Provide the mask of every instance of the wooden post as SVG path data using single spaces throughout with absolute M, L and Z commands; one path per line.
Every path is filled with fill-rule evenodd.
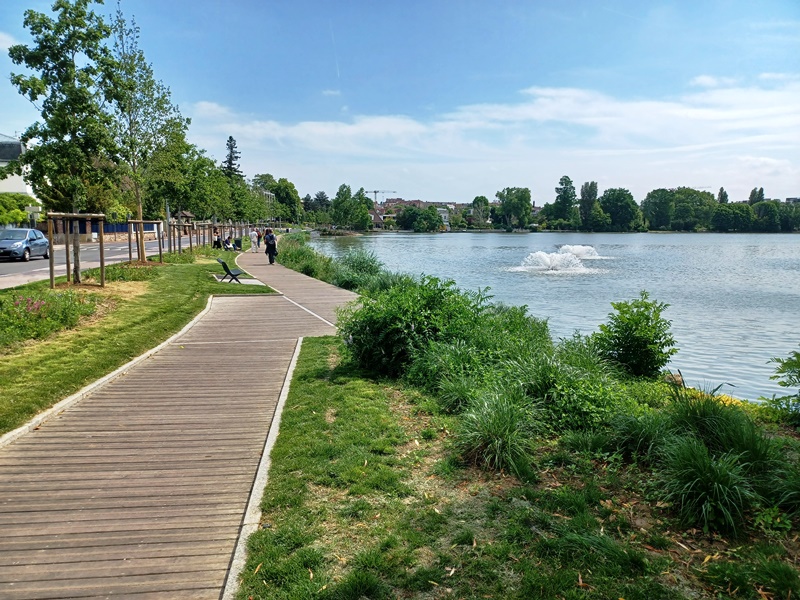
M 49 216 L 47 222 L 48 229 L 49 259 L 50 288 L 50 289 L 54 289 L 54 256 L 55 250 L 53 242 L 53 219 Z
M 70 224 L 66 217 L 63 221 L 64 227 L 65 242 L 66 264 L 66 271 L 67 283 L 71 283 L 72 279 L 71 273 L 70 254 Z
M 104 219 L 101 218 L 98 223 L 99 237 L 99 246 L 100 268 L 100 283 L 101 287 L 105 287 L 105 268 L 104 245 Z
M 157 230 L 159 246 L 159 262 L 163 265 L 163 258 L 162 241 L 163 243 L 162 229 L 163 225 L 161 221 L 158 221 L 156 226 Z
M 193 237 L 192 232 L 193 231 L 189 230 L 187 235 L 189 243 L 189 247 L 190 253 L 193 253 Z
M 129 255 L 129 263 L 133 262 L 132 261 L 132 240 L 131 242 L 132 234 L 132 225 L 129 220 L 128 222 L 127 220 L 128 239 Z

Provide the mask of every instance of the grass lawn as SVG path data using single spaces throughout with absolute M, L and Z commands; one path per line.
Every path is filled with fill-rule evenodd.
M 526 482 L 459 464 L 450 457 L 451 430 L 458 425 L 451 416 L 438 414 L 430 399 L 395 382 L 371 380 L 340 360 L 341 342 L 334 338 L 306 338 L 281 423 L 264 498 L 262 527 L 249 539 L 249 556 L 238 598 L 328 598 L 332 599 L 389 598 L 618 598 L 647 600 L 689 598 L 795 598 L 799 589 L 797 536 L 789 536 L 777 523 L 765 524 L 762 535 L 733 542 L 698 530 L 681 528 L 669 516 L 668 507 L 653 501 L 652 472 L 598 451 L 576 450 L 574 441 L 542 438 L 536 453 L 534 478 Z
M 212 276 L 222 272 L 220 265 L 212 258 L 198 256 L 194 264 L 148 265 L 155 271 L 152 279 L 140 281 L 111 281 L 103 289 L 94 285 L 68 286 L 62 278 L 56 282 L 59 289 L 70 289 L 97 297 L 98 309 L 94 315 L 83 320 L 76 329 L 62 331 L 40 341 L 31 340 L 15 343 L 0 350 L 0 434 L 15 429 L 40 412 L 165 340 L 178 331 L 205 307 L 210 294 L 247 294 L 272 293 L 269 287 L 219 283 Z M 23 296 L 34 291 L 48 289 L 47 281 L 29 284 L 0 292 L 0 297 Z M 227 259 L 231 265 L 234 259 L 232 254 Z

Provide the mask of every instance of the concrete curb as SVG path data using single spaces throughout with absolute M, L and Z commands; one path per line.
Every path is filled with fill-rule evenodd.
M 269 470 L 271 463 L 271 451 L 275 444 L 279 431 L 281 417 L 286 401 L 304 338 L 300 337 L 297 341 L 296 347 L 284 380 L 259 465 L 245 512 L 233 556 L 228 571 L 221 600 L 233 600 L 239 587 L 239 579 L 246 563 L 246 548 L 248 539 L 258 528 L 262 514 L 260 508 L 260 504 L 268 479 Z
M 88 385 L 69 397 L 65 398 L 50 408 L 39 414 L 20 427 L 0 436 L 0 448 L 6 446 L 25 434 L 36 428 L 49 419 L 59 414 L 97 389 L 123 375 L 133 367 L 163 349 L 185 333 L 199 321 L 210 309 L 215 296 L 211 295 L 208 300 L 206 307 L 178 332 L 156 347 L 149 350 L 110 373 Z

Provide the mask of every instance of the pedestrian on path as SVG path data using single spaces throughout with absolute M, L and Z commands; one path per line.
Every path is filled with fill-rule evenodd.
M 251 243 L 251 252 L 258 252 L 258 234 L 256 229 L 250 230 L 249 236 Z
M 269 264 L 274 264 L 275 258 L 278 254 L 277 245 L 277 239 L 273 232 L 271 228 L 267 228 L 265 231 L 264 241 L 265 239 L 265 252 L 269 259 Z

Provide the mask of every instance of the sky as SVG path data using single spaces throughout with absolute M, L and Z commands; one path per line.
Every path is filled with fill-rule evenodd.
M 569 175 L 578 190 L 585 181 L 597 181 L 600 191 L 623 186 L 640 202 L 651 189 L 688 186 L 713 192 L 724 186 L 732 201 L 746 200 L 752 187 L 763 187 L 767 198 L 800 197 L 800 0 L 336 0 L 120 0 L 123 12 L 141 28 L 140 47 L 184 116 L 191 118 L 188 139 L 221 163 L 228 135 L 235 137 L 246 177 L 267 173 L 293 181 L 301 196 L 323 190 L 332 197 L 341 184 L 378 191 L 376 199 L 399 197 L 436 202 L 470 202 L 479 194 L 491 199 L 505 187 L 529 187 L 537 207 L 554 200 L 560 177 Z M 50 14 L 51 1 L 2 0 L 0 12 L 0 134 L 17 135 L 40 116 L 9 82 L 7 74 L 21 71 L 6 55 L 9 44 L 32 42 L 22 23 L 25 8 Z M 110 16 L 117 4 L 110 1 L 94 10 Z

